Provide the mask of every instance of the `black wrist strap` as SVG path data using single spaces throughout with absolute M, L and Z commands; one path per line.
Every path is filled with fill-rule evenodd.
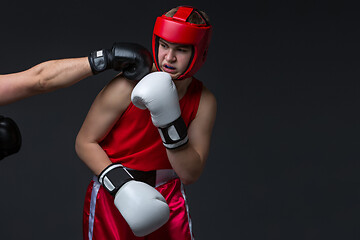
M 188 142 L 187 128 L 185 123 L 182 117 L 181 116 L 173 122 L 163 127 L 159 127 L 159 132 L 163 142 L 164 146 L 169 149 L 174 149 L 184 145 Z
M 103 50 L 105 49 L 102 50 L 91 52 L 88 58 L 92 71 L 94 75 L 103 71 L 107 69 L 108 67 L 107 50 Z
M 122 186 L 124 184 L 129 181 L 134 179 L 133 177 L 121 164 L 117 163 L 113 163 L 107 167 L 100 173 L 99 177 L 99 181 L 101 185 L 105 187 L 105 188 L 110 194 L 115 195 L 117 192 Z

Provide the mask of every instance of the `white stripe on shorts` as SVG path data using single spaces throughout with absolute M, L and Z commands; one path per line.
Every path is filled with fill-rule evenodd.
M 195 239 L 193 235 L 192 223 L 189 210 L 189 206 L 187 202 L 184 186 L 181 182 L 181 192 L 183 196 L 185 203 L 187 214 L 189 226 L 189 228 L 191 236 L 191 240 L 194 240 Z
M 89 219 L 89 230 L 88 234 L 89 240 L 92 240 L 93 234 L 94 222 L 95 214 L 95 210 L 97 195 L 100 187 L 100 183 L 98 181 L 96 177 L 94 177 L 93 180 L 94 180 L 93 185 L 91 196 L 90 206 Z

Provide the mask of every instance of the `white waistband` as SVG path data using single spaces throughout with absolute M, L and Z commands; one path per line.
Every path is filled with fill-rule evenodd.
M 173 169 L 162 169 L 160 170 L 156 170 L 156 187 L 157 187 L 173 179 L 178 178 L 178 177 L 176 173 Z

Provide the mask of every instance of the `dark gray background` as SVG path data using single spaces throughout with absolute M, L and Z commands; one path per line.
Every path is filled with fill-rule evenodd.
M 23 71 L 45 60 L 86 56 L 90 51 L 110 47 L 114 41 L 130 41 L 142 44 L 150 49 L 152 29 L 156 16 L 177 5 L 188 4 L 203 9 L 210 15 L 214 29 L 208 60 L 197 75 L 216 96 L 218 101 L 218 113 L 212 141 L 212 147 L 204 173 L 198 182 L 187 187 L 188 196 L 196 239 L 359 239 L 360 202 L 359 189 L 360 178 L 359 51 L 359 30 L 358 7 L 347 1 L 285 1 L 277 2 L 264 0 L 252 1 L 97 1 L 13 1 L 5 0 L 0 3 L 1 55 L 0 74 Z M 78 159 L 74 150 L 74 140 L 92 102 L 96 95 L 115 73 L 110 71 L 89 78 L 69 88 L 23 100 L 0 108 L 0 113 L 13 118 L 19 124 L 23 137 L 23 146 L 21 152 L 2 161 L 0 167 L 0 239 L 82 239 L 82 206 L 86 188 L 92 175 L 85 165 Z

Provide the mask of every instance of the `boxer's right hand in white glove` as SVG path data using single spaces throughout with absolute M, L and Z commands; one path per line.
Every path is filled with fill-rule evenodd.
M 102 171 L 102 172 L 99 176 L 99 181 L 106 190 L 115 196 L 114 203 L 132 230 L 135 236 L 140 237 L 147 235 L 158 229 L 168 221 L 170 211 L 165 199 L 156 189 L 145 183 L 134 180 L 132 176 L 125 170 L 121 164 L 115 164 L 110 165 Z
M 154 72 L 145 76 L 134 88 L 131 95 L 131 100 L 135 106 L 141 109 L 147 109 L 150 111 L 153 124 L 158 127 L 164 146 L 169 149 L 173 149 L 185 145 L 188 141 L 187 128 L 183 119 L 182 120 L 178 96 L 176 87 L 169 74 L 164 72 Z

